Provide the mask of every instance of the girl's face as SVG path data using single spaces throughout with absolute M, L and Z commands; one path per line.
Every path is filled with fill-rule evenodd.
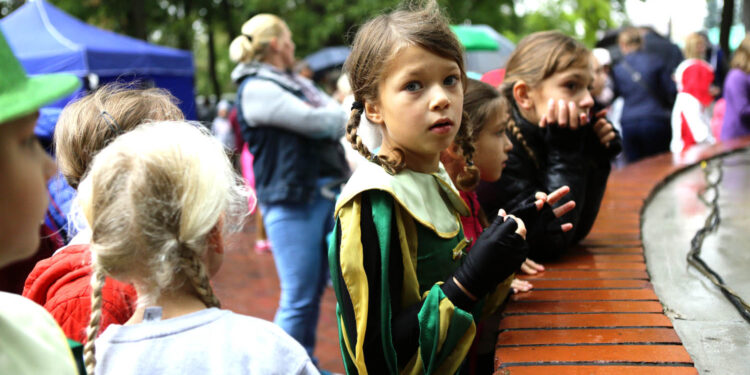
M 508 114 L 498 105 L 482 128 L 475 143 L 475 151 L 473 159 L 475 165 L 479 170 L 481 180 L 489 182 L 497 181 L 501 177 L 502 171 L 508 158 L 508 154 L 513 147 L 506 131 L 508 118 Z
M 463 101 L 463 88 L 461 82 L 461 70 L 455 61 L 441 57 L 418 46 L 409 46 L 400 50 L 391 60 L 378 87 L 379 95 L 376 103 L 366 102 L 367 117 L 371 122 L 381 125 L 383 136 L 381 154 L 389 154 L 396 148 L 404 152 L 406 167 L 419 172 L 433 172 L 437 170 L 440 152 L 449 146 L 457 133 L 461 121 Z
M 48 203 L 47 182 L 55 173 L 55 165 L 42 148 L 34 134 L 34 128 L 39 113 L 35 113 L 0 125 L 0 172 L 4 182 L 0 184 L 0 198 L 4 202 L 0 212 L 0 266 L 31 256 L 38 247 L 40 224 L 44 218 Z
M 547 113 L 550 99 L 554 99 L 555 104 L 560 100 L 575 103 L 579 113 L 575 115 L 585 114 L 588 115 L 590 110 L 594 105 L 594 101 L 590 91 L 593 80 L 592 70 L 590 66 L 583 67 L 572 67 L 564 71 L 555 73 L 530 90 L 529 95 L 533 103 L 533 107 L 531 113 L 525 113 L 526 119 L 533 123 L 539 123 L 541 117 Z

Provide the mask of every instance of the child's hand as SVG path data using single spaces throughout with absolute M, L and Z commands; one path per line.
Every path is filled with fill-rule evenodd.
M 533 275 L 537 274 L 539 272 L 543 272 L 545 269 L 543 265 L 539 264 L 528 258 L 527 258 L 521 266 L 521 270 L 524 274 Z
M 520 292 L 527 292 L 533 288 L 533 286 L 530 282 L 516 278 L 515 277 L 512 281 L 511 285 L 511 289 L 514 294 L 516 294 Z
M 580 112 L 577 104 L 574 101 L 566 102 L 562 99 L 556 101 L 551 98 L 548 102 L 547 114 L 542 116 L 539 123 L 539 127 L 545 127 L 549 124 L 556 123 L 559 127 L 564 128 L 569 126 L 571 130 L 575 130 L 580 126 L 587 124 L 588 120 L 587 114 Z
M 537 192 L 535 196 L 536 200 L 535 203 L 537 210 L 541 210 L 546 202 L 551 206 L 553 205 L 570 192 L 570 188 L 567 186 L 563 186 L 548 195 L 543 192 Z M 576 206 L 575 201 L 571 200 L 553 210 L 555 217 L 559 218 L 572 210 Z M 564 232 L 570 231 L 573 227 L 572 223 L 565 223 L 561 225 L 561 230 Z
M 524 239 L 526 239 L 526 233 L 527 231 L 524 222 L 519 218 L 513 215 L 507 214 L 504 209 L 500 209 L 498 215 L 504 218 L 503 221 L 507 221 L 508 217 L 512 218 L 516 221 L 517 227 L 515 233 L 519 235 Z
M 610 142 L 616 138 L 616 134 L 613 126 L 605 117 L 607 110 L 605 109 L 596 114 L 595 117 L 597 119 L 593 127 L 593 129 L 599 140 L 601 144 L 606 147 L 610 147 Z

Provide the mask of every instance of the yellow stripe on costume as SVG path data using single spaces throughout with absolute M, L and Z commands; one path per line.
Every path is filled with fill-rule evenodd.
M 417 267 L 417 257 L 418 239 L 415 224 L 411 216 L 404 217 L 403 212 L 400 205 L 396 204 L 394 206 L 402 258 L 404 274 L 403 276 L 402 295 L 401 306 L 408 306 L 416 303 L 420 301 L 418 278 L 416 273 Z
M 339 216 L 341 227 L 346 229 L 341 231 L 340 260 L 341 274 L 351 299 L 355 320 L 357 338 L 353 354 L 351 346 L 347 345 L 350 356 L 357 369 L 359 374 L 363 375 L 367 374 L 363 348 L 368 319 L 369 287 L 363 264 L 363 249 L 361 239 L 361 196 L 357 196 L 346 205 L 340 209 Z

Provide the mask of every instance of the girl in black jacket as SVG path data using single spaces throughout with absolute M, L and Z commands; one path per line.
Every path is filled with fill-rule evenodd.
M 555 258 L 587 235 L 598 212 L 611 168 L 610 161 L 621 149 L 619 136 L 603 115 L 590 115 L 594 102 L 589 90 L 593 80 L 590 52 L 579 42 L 558 32 L 551 31 L 531 34 L 520 42 L 508 61 L 505 78 L 500 90 L 512 103 L 512 120 L 509 126 L 513 147 L 501 179 L 493 183 L 482 183 L 477 190 L 480 202 L 485 212 L 491 216 L 501 208 L 521 218 L 527 225 L 531 259 L 541 261 Z M 539 205 L 540 192 L 553 192 L 557 194 L 568 189 L 571 191 L 551 207 L 546 203 Z

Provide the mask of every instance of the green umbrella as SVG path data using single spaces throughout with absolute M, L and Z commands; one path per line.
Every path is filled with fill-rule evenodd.
M 499 43 L 484 31 L 473 27 L 470 25 L 451 25 L 450 27 L 457 36 L 459 40 L 464 46 L 467 51 L 484 50 L 494 51 L 499 49 Z

